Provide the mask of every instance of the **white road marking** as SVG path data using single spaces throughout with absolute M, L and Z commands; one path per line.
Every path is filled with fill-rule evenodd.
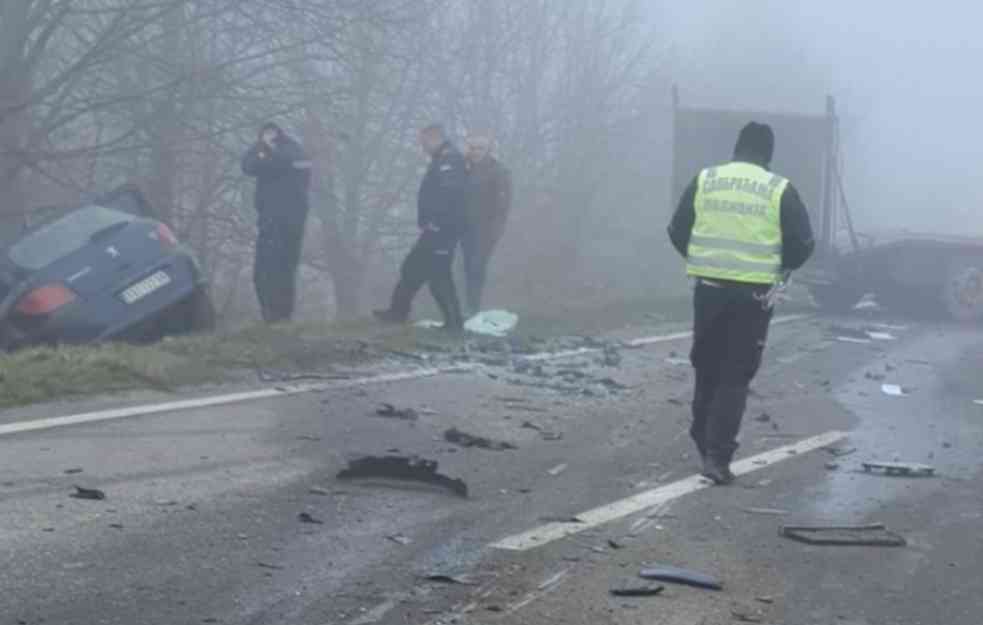
M 676 482 L 654 489 L 575 515 L 583 523 L 550 523 L 522 533 L 505 538 L 491 545 L 495 549 L 518 551 L 529 550 L 639 512 L 658 506 L 709 487 L 710 483 L 699 475 L 693 475 Z M 787 446 L 780 447 L 739 461 L 732 465 L 732 471 L 737 475 L 743 475 L 783 461 L 795 456 L 828 446 L 846 437 L 846 432 L 830 431 Z
M 169 412 L 176 412 L 321 391 L 326 390 L 416 379 L 448 373 L 467 372 L 476 368 L 470 365 L 458 365 L 454 366 L 430 368 L 392 374 L 387 374 L 330 383 L 282 386 L 266 389 L 168 402 L 89 412 L 60 417 L 23 421 L 0 425 L 0 436 L 30 431 L 129 418 Z
M 374 384 L 411 380 L 444 374 L 478 370 L 480 366 L 469 364 L 460 364 L 451 366 L 420 369 L 391 374 L 385 374 L 349 380 L 299 385 L 279 385 L 271 388 L 235 393 L 89 412 L 64 416 L 15 422 L 0 425 L 0 436 L 97 422 L 117 420 L 164 413 L 200 409 L 246 402 Z M 601 348 L 581 348 L 560 352 L 547 352 L 525 356 L 526 360 L 552 360 L 601 351 Z M 672 341 L 690 337 L 691 331 L 637 338 L 627 343 L 636 347 Z M 773 319 L 772 324 L 779 324 L 806 318 L 810 315 L 789 315 Z

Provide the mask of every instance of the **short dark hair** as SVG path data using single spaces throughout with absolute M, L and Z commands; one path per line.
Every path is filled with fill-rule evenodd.
M 766 164 L 771 162 L 773 156 L 775 140 L 774 132 L 770 126 L 752 121 L 743 127 L 737 140 L 734 151 L 735 156 L 749 157 Z

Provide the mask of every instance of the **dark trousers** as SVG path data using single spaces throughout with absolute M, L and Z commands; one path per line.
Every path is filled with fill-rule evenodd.
M 456 236 L 441 232 L 424 231 L 402 264 L 399 281 L 394 290 L 389 310 L 401 319 L 407 319 L 410 314 L 413 299 L 424 284 L 428 284 L 431 292 L 441 312 L 446 327 L 459 330 L 464 324 L 452 273 L 453 259 L 458 240 Z
M 260 219 L 254 264 L 254 283 L 263 319 L 267 323 L 289 320 L 293 315 L 296 296 L 296 276 L 303 244 L 304 220 L 268 220 Z
M 717 287 L 698 282 L 694 294 L 694 339 L 691 354 L 696 380 L 692 409 L 693 419 L 690 433 L 701 455 L 710 457 L 725 465 L 730 463 L 738 446 L 736 439 L 745 410 L 749 386 L 760 365 L 772 312 L 763 309 L 762 303 L 754 297 L 767 291 L 768 287 L 753 288 L 749 285 L 726 285 Z
M 477 228 L 471 228 L 462 236 L 461 245 L 463 258 L 467 305 L 471 313 L 475 314 L 481 311 L 482 296 L 486 282 L 488 265 L 496 243 L 483 240 Z

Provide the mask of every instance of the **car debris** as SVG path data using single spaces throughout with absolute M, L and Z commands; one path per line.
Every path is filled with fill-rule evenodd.
M 897 340 L 897 337 L 887 332 L 873 331 L 867 331 L 866 333 L 868 337 L 874 340 L 885 341 L 892 341 Z
M 885 395 L 892 396 L 905 396 L 908 394 L 905 389 L 901 386 L 896 384 L 882 384 L 882 391 Z
M 840 468 L 840 464 L 835 462 L 827 462 L 824 466 L 826 470 L 833 471 L 837 470 Z
M 337 479 L 378 478 L 421 482 L 431 484 L 445 488 L 457 495 L 464 498 L 468 498 L 468 487 L 462 479 L 453 479 L 437 472 L 439 462 L 416 457 L 386 456 L 367 456 L 349 461 L 348 467 L 337 474 Z
M 570 523 L 581 524 L 585 522 L 577 516 L 547 515 L 546 515 L 539 517 L 540 522 L 553 523 Z
M 901 535 L 888 530 L 884 524 L 868 524 L 870 525 L 820 526 L 783 526 L 780 530 L 780 535 L 805 544 L 819 546 L 870 546 L 899 547 L 906 546 L 907 542 Z
M 284 566 L 266 562 L 262 561 L 257 561 L 256 564 L 258 567 L 273 570 L 284 570 L 285 568 Z
M 568 467 L 567 463 L 562 463 L 548 470 L 547 473 L 552 476 L 557 476 L 564 472 Z
M 663 565 L 643 568 L 639 574 L 643 579 L 647 579 L 675 583 L 714 590 L 723 590 L 722 582 L 709 575 L 694 571 L 676 567 Z
M 731 614 L 734 619 L 739 622 L 750 623 L 763 623 L 763 617 L 756 612 L 752 610 L 741 608 L 735 608 L 731 610 Z
M 619 550 L 624 548 L 624 544 L 617 541 L 609 538 L 607 541 L 608 546 L 615 550 Z
M 835 457 L 842 457 L 850 455 L 856 452 L 857 448 L 854 447 L 850 448 L 838 447 L 833 446 L 829 447 L 825 447 L 823 450 Z
M 395 543 L 405 546 L 411 544 L 413 541 L 409 537 L 399 534 L 395 535 L 390 535 L 385 538 Z
M 777 516 L 781 516 L 789 514 L 789 511 L 781 509 L 773 508 L 745 508 L 744 512 L 752 514 L 767 515 Z
M 308 493 L 311 494 L 321 496 L 330 496 L 332 492 L 327 489 L 319 487 L 312 487 L 308 489 Z
M 872 342 L 870 338 L 859 338 L 847 336 L 837 336 L 836 339 L 837 341 L 847 343 L 864 344 L 868 344 Z
M 626 582 L 608 590 L 612 596 L 621 597 L 649 597 L 656 596 L 662 593 L 665 588 L 663 585 L 641 584 L 633 582 Z
M 761 603 L 768 604 L 774 604 L 775 599 L 771 596 L 764 595 L 766 596 L 761 596 L 755 597 L 755 600 Z
M 676 357 L 669 357 L 665 359 L 666 363 L 673 366 L 687 366 L 691 365 L 690 360 L 686 358 Z
M 397 409 L 393 404 L 385 403 L 374 412 L 376 416 L 401 420 L 412 421 L 417 421 L 419 418 L 419 414 L 412 408 Z
M 766 423 L 771 422 L 772 418 L 767 412 L 762 412 L 760 415 L 754 418 L 755 422 Z
M 308 512 L 302 512 L 297 515 L 298 521 L 303 523 L 312 524 L 323 525 L 324 521 L 321 520 L 314 517 Z
M 880 471 L 889 476 L 924 477 L 934 476 L 935 468 L 930 465 L 917 463 L 868 461 L 861 464 L 865 472 Z
M 470 576 L 461 574 L 454 574 L 438 572 L 424 574 L 422 577 L 426 580 L 433 582 L 471 586 L 476 584 L 475 580 Z
M 886 379 L 886 375 L 882 374 L 874 373 L 869 371 L 865 373 L 865 379 L 874 381 L 878 381 L 882 382 Z
M 494 441 L 488 438 L 474 435 L 461 431 L 456 428 L 450 428 L 444 432 L 443 437 L 445 441 L 455 444 L 465 448 L 477 448 L 496 451 L 514 450 L 518 447 L 511 443 L 504 441 Z
M 84 469 L 80 467 L 75 467 L 77 468 L 70 468 L 63 471 L 64 474 L 69 474 L 67 475 L 75 474 L 79 474 L 84 472 Z
M 103 490 L 87 488 L 75 485 L 76 492 L 70 494 L 70 497 L 88 500 L 104 500 L 108 497 Z

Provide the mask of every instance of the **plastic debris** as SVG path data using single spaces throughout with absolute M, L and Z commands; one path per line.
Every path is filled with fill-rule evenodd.
M 347 468 L 338 473 L 337 479 L 378 478 L 422 482 L 431 484 L 445 488 L 457 495 L 467 499 L 468 493 L 468 487 L 462 479 L 453 479 L 437 472 L 439 462 L 431 460 L 396 456 L 368 456 L 350 461 Z
M 323 525 L 324 521 L 321 520 L 314 517 L 310 514 L 306 512 L 302 512 L 298 514 L 298 521 L 309 524 L 314 524 Z
M 443 327 L 443 323 L 439 321 L 430 319 L 426 319 L 413 323 L 415 327 L 423 329 L 439 329 Z
M 862 463 L 864 470 L 868 472 L 878 470 L 889 476 L 925 477 L 934 475 L 935 471 L 933 466 L 917 463 L 893 462 L 880 462 L 871 461 Z
M 610 589 L 610 595 L 618 597 L 646 597 L 657 596 L 665 590 L 663 585 L 642 584 L 632 583 L 626 583 Z
M 563 463 L 556 466 L 548 470 L 547 473 L 552 476 L 557 476 L 563 472 L 568 468 L 567 464 Z
M 398 409 L 393 405 L 385 402 L 375 413 L 377 416 L 402 420 L 415 421 L 419 419 L 419 414 L 414 410 L 410 408 Z
M 661 565 L 653 567 L 648 567 L 639 572 L 642 578 L 681 584 L 714 590 L 722 590 L 723 586 L 722 582 L 712 576 L 698 572 L 676 567 Z
M 77 499 L 94 500 L 105 500 L 107 497 L 103 490 L 86 488 L 76 485 L 75 486 L 76 492 L 72 493 L 70 496 Z
M 885 395 L 894 396 L 903 396 L 907 395 L 904 389 L 900 385 L 894 384 L 882 384 L 882 391 Z
M 494 441 L 488 438 L 479 436 L 472 435 L 454 428 L 450 428 L 444 432 L 444 440 L 461 446 L 467 448 L 473 447 L 477 448 L 498 451 L 511 450 L 518 449 L 515 445 L 511 443 L 503 441 Z
M 465 329 L 476 334 L 501 338 L 507 336 L 516 326 L 518 322 L 518 316 L 506 310 L 489 310 L 480 312 L 466 321 L 464 325 Z
M 897 340 L 895 336 L 887 332 L 871 331 L 867 331 L 867 336 L 873 340 L 886 341 L 892 341 Z
M 441 583 L 464 585 L 470 586 L 476 583 L 472 577 L 466 575 L 443 573 L 437 572 L 433 573 L 424 574 L 423 578 L 429 581 Z
M 882 524 L 872 524 L 853 526 L 783 526 L 780 530 L 781 535 L 790 539 L 810 545 L 823 546 L 873 546 L 896 547 L 906 546 L 907 542 L 902 536 L 890 531 Z

